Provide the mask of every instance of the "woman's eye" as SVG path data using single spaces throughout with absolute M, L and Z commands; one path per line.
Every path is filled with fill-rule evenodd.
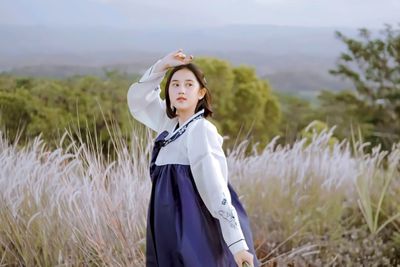
M 194 84 L 190 83 L 187 85 L 191 86 Z

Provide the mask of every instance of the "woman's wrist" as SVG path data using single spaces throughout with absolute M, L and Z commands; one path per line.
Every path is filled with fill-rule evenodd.
M 155 64 L 153 69 L 154 70 L 152 71 L 157 73 L 166 71 L 167 69 L 163 61 L 161 60 L 163 59 L 159 59 Z

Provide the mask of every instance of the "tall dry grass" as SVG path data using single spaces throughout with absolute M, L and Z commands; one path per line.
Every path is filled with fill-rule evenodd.
M 229 169 L 236 188 L 241 194 L 252 219 L 254 232 L 259 244 L 258 252 L 262 262 L 281 265 L 293 264 L 297 266 L 389 266 L 400 263 L 400 153 L 400 144 L 393 144 L 392 151 L 381 151 L 380 146 L 373 148 L 373 154 L 364 153 L 365 147 L 370 144 L 355 140 L 354 135 L 352 141 L 344 140 L 333 145 L 330 141 L 336 127 L 313 134 L 312 140 L 302 139 L 289 146 L 276 145 L 277 137 L 272 140 L 260 154 L 254 148 L 252 156 L 244 156 L 245 142 L 229 155 Z M 385 229 L 385 233 L 378 234 Z
M 301 139 L 291 146 L 276 145 L 277 137 L 270 142 L 261 153 L 245 154 L 247 144 L 245 140 L 227 154 L 230 182 L 238 193 L 250 218 L 256 245 L 258 258 L 267 266 L 355 266 L 400 264 L 400 197 L 400 144 L 394 144 L 391 151 L 380 151 L 380 147 L 375 147 L 372 154 L 363 153 L 366 143 L 345 140 L 332 146 L 329 141 L 334 129 L 318 134 L 314 134 L 312 140 Z M 131 143 L 127 144 L 113 127 L 110 131 L 117 156 L 115 160 L 102 155 L 98 140 L 72 142 L 72 132 L 67 130 L 60 140 L 58 149 L 49 151 L 40 136 L 21 149 L 9 142 L 0 134 L 0 266 L 144 266 L 146 214 L 151 187 L 148 171 L 153 134 L 147 130 L 143 133 L 133 129 Z
M 94 141 L 88 145 L 81 143 L 70 143 L 68 147 L 62 148 L 67 139 L 72 136 L 67 131 L 60 141 L 60 147 L 52 151 L 46 151 L 46 146 L 42 141 L 40 136 L 27 146 L 19 150 L 15 145 L 9 145 L 4 137 L 0 137 L 0 247 L 1 257 L 0 265 L 5 264 L 29 266 L 75 266 L 81 263 L 102 266 L 143 266 L 145 219 L 149 194 L 151 187 L 147 172 L 150 146 L 140 146 L 141 142 L 132 142 L 131 153 L 123 140 L 114 140 L 118 149 L 118 159 L 112 162 L 103 156 L 99 144 Z

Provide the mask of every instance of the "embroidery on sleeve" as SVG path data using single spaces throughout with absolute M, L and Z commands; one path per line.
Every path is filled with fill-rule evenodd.
M 226 199 L 225 197 L 222 201 L 222 204 L 225 205 L 226 205 L 227 200 Z
M 229 222 L 231 227 L 233 228 L 237 228 L 237 223 L 231 209 L 230 210 L 226 210 L 220 209 L 218 212 L 221 216 L 223 218 Z
M 218 214 L 223 218 L 229 222 L 231 227 L 236 229 L 237 228 L 237 224 L 235 216 L 233 214 L 232 209 L 234 208 L 230 207 L 230 208 L 226 206 L 227 200 L 224 193 L 223 194 L 223 198 L 221 204 L 225 206 L 224 209 L 219 209 Z

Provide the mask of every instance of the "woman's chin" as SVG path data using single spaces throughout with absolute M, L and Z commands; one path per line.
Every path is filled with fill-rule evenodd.
M 180 113 L 185 113 L 191 110 L 191 108 L 186 106 L 176 106 L 177 112 Z

